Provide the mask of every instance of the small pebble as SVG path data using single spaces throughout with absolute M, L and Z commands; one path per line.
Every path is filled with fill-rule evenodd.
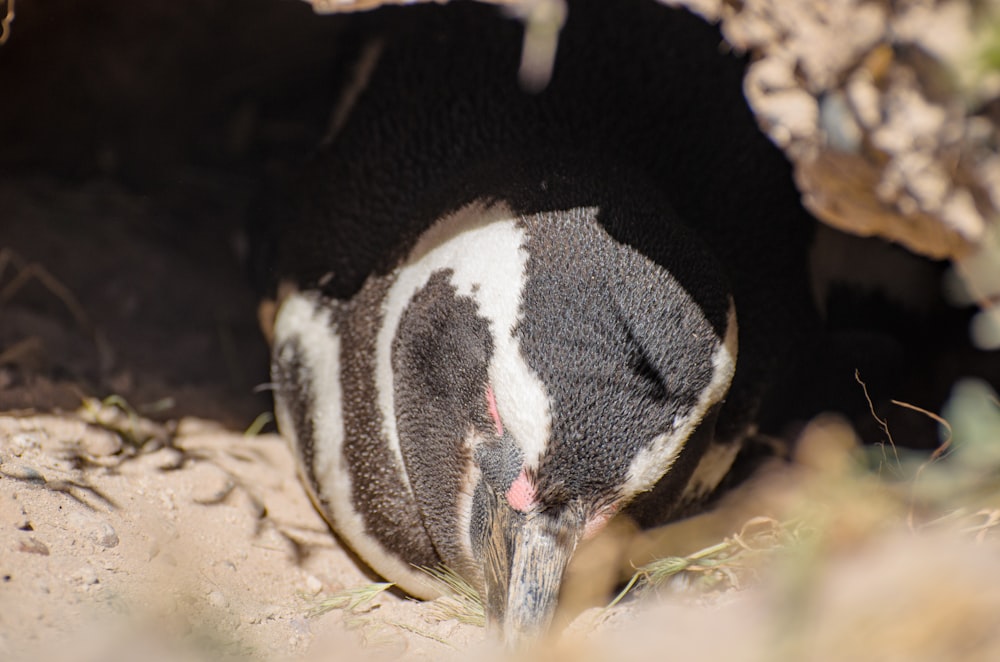
M 79 512 L 73 512 L 67 516 L 66 521 L 78 534 L 100 547 L 109 548 L 116 547 L 120 542 L 116 531 L 109 523 L 96 517 Z
M 109 523 L 102 521 L 97 521 L 94 526 L 88 532 L 88 537 L 96 544 L 105 548 L 115 548 L 119 543 L 119 538 L 116 531 Z
M 46 544 L 33 537 L 27 537 L 20 540 L 18 546 L 18 551 L 26 553 L 36 554 L 44 556 L 50 556 L 50 550 Z
M 40 440 L 37 434 L 25 433 L 13 434 L 8 444 L 11 451 L 15 456 L 20 457 L 27 451 L 40 449 L 41 445 Z
M 220 503 L 234 490 L 235 484 L 228 474 L 214 465 L 199 462 L 194 468 L 196 486 L 193 491 L 192 500 L 197 503 L 207 505 Z
M 206 599 L 211 606 L 217 608 L 225 608 L 228 604 L 228 602 L 224 595 L 218 590 L 214 590 L 207 593 Z
M 323 584 L 321 580 L 313 575 L 309 575 L 306 579 L 305 584 L 306 590 L 309 594 L 314 595 L 318 594 L 323 588 Z
M 120 436 L 107 430 L 99 429 L 89 430 L 83 437 L 80 442 L 80 447 L 84 452 L 93 457 L 107 457 L 115 454 L 121 451 L 122 447 L 122 441 Z
M 183 465 L 185 461 L 185 456 L 183 452 L 175 448 L 169 447 L 162 447 L 149 455 L 148 461 L 156 468 L 162 471 L 170 471 L 180 469 Z

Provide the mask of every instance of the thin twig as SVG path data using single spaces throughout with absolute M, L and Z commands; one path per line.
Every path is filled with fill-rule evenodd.
M 868 404 L 871 415 L 880 426 L 884 432 L 891 448 L 898 467 L 900 464 L 900 458 L 886 420 L 879 417 L 876 412 L 866 384 L 860 377 L 859 370 L 855 369 L 854 377 L 857 382 L 862 387 L 864 396 Z M 884 451 L 884 443 L 883 445 L 883 453 Z
M 892 399 L 892 404 L 918 412 L 923 414 L 940 424 L 947 430 L 947 438 L 933 452 L 927 462 L 932 462 L 941 458 L 949 449 L 952 443 L 953 429 L 950 423 L 942 417 L 932 412 L 912 404 Z
M 250 438 L 258 436 L 266 426 L 274 420 L 274 418 L 271 412 L 261 412 L 254 420 L 244 432 L 244 437 Z
M 943 417 L 918 406 L 893 399 L 891 402 L 896 405 L 925 415 L 943 426 L 947 431 L 947 437 L 932 453 L 930 457 L 917 468 L 911 485 L 909 509 L 907 515 L 907 526 L 911 531 L 915 531 L 915 512 L 917 484 L 926 468 L 943 457 L 952 444 L 953 434 L 953 428 Z
M 11 24 L 15 17 L 15 0 L 6 0 L 6 11 L 3 17 L 0 17 L 0 45 L 4 44 L 9 40 L 11 33 Z

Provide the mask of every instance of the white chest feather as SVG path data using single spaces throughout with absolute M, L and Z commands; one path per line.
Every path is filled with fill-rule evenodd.
M 395 279 L 383 304 L 383 323 L 378 335 L 376 374 L 380 408 L 384 416 L 385 434 L 402 466 L 402 460 L 394 413 L 392 343 L 407 305 L 417 291 L 425 286 L 434 272 L 451 270 L 450 280 L 458 295 L 472 298 L 478 305 L 478 314 L 489 322 L 494 345 L 492 358 L 488 371 L 500 416 L 520 444 L 527 466 L 536 465 L 548 439 L 550 424 L 548 397 L 542 383 L 526 363 L 520 351 L 514 331 L 521 314 L 521 294 L 525 286 L 527 254 L 524 248 L 525 232 L 514 219 L 515 215 L 504 206 L 474 203 L 441 220 L 422 236 L 404 264 L 395 273 Z

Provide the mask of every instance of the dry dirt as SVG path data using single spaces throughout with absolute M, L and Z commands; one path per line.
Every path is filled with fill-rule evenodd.
M 377 600 L 377 620 L 358 614 L 347 620 L 343 610 L 316 617 L 309 616 L 323 596 L 371 582 L 340 548 L 303 494 L 284 444 L 275 434 L 248 438 L 199 419 L 183 419 L 173 444 L 139 454 L 123 448 L 120 436 L 70 416 L 0 417 L 0 525 L 3 531 L 0 564 L 3 574 L 0 650 L 4 659 L 135 659 L 149 651 L 169 659 L 200 651 L 208 658 L 284 659 L 303 656 L 317 640 L 349 649 L 371 640 L 381 649 L 435 659 L 479 633 L 471 628 L 426 620 L 426 607 L 390 595 Z
M 501 659 L 482 629 L 440 616 L 434 605 L 383 592 L 356 608 L 316 613 L 323 600 L 351 600 L 372 582 L 332 537 L 303 494 L 284 443 L 272 433 L 249 437 L 201 419 L 185 418 L 170 430 L 96 405 L 77 414 L 3 415 L 0 425 L 0 660 L 103 661 L 438 659 Z M 824 517 L 810 509 L 812 526 L 823 533 L 788 553 L 747 561 L 760 575 L 748 575 L 738 562 L 728 569 L 745 588 L 701 592 L 697 580 L 714 569 L 707 563 L 661 596 L 609 610 L 590 609 L 572 623 L 555 648 L 525 656 L 534 659 L 613 660 L 995 660 L 1000 652 L 1000 563 L 995 511 L 921 533 L 905 528 L 890 499 L 868 484 L 852 483 L 849 496 L 828 474 L 811 473 L 805 487 L 800 470 L 772 470 L 763 497 L 738 512 L 795 513 L 794 503 L 827 504 Z M 130 442 L 149 438 L 138 449 Z M 725 522 L 740 521 L 730 512 Z

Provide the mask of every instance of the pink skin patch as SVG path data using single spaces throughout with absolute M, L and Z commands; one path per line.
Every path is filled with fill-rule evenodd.
M 523 469 L 506 492 L 506 498 L 510 506 L 514 509 L 520 512 L 525 513 L 529 511 L 535 506 L 536 494 L 535 489 L 528 478 L 526 473 Z
M 492 385 L 488 384 L 486 390 L 486 398 L 488 410 L 494 424 L 496 433 L 498 437 L 503 437 L 504 429 L 500 418 Z
M 510 506 L 517 511 L 525 513 L 535 507 L 536 495 L 535 489 L 523 468 L 507 491 L 505 496 Z M 488 384 L 486 390 L 487 409 L 493 422 L 497 437 L 502 437 L 505 432 L 501 421 L 496 402 L 495 394 L 491 384 Z

